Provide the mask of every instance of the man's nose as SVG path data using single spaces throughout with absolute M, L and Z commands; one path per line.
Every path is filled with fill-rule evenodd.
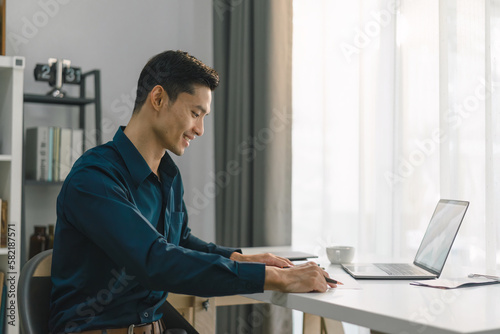
M 203 118 L 199 118 L 201 119 L 197 122 L 196 123 L 194 129 L 195 134 L 199 137 L 203 135 L 204 131 L 204 123 Z

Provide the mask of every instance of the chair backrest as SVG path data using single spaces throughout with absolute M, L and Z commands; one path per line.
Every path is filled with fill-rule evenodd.
M 52 287 L 51 274 L 52 250 L 50 249 L 38 254 L 28 261 L 23 267 L 20 274 L 18 286 L 18 303 L 21 333 L 38 334 L 49 334 L 48 326 L 49 314 L 50 296 Z

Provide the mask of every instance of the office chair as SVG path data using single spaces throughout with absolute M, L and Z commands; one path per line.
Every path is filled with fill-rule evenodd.
M 21 271 L 18 284 L 18 303 L 21 333 L 32 334 L 49 334 L 48 326 L 49 316 L 50 297 L 52 286 L 51 277 L 52 249 L 41 252 L 36 255 L 25 264 Z M 176 325 L 184 326 L 186 324 L 190 327 L 188 323 L 180 314 L 178 319 L 172 319 Z M 168 329 L 164 334 L 183 334 L 187 333 L 184 329 Z M 162 307 L 163 312 L 177 313 L 169 303 L 165 303 Z M 189 333 L 198 333 L 193 329 Z
M 21 271 L 18 284 L 18 297 L 17 297 L 19 312 L 21 333 L 38 334 L 49 334 L 48 326 L 50 297 L 52 287 L 51 276 L 52 249 L 50 249 L 36 255 L 25 264 Z

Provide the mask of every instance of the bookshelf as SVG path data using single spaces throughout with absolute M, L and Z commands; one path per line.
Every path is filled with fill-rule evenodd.
M 67 112 L 71 113 L 73 109 L 78 112 L 78 128 L 83 129 L 82 153 L 93 145 L 98 145 L 102 143 L 101 134 L 101 113 L 100 70 L 93 70 L 82 74 L 82 79 L 79 88 L 79 96 L 75 97 L 71 96 L 66 96 L 61 98 L 45 95 L 25 93 L 23 97 L 24 104 L 38 104 L 70 107 Z M 29 249 L 29 239 L 36 225 L 42 225 L 47 226 L 56 223 L 56 199 L 63 181 L 41 181 L 26 178 L 26 156 L 23 171 L 23 205 L 22 209 L 23 223 L 21 232 L 23 243 L 21 258 L 24 264 L 28 259 Z M 25 119 L 35 116 L 36 108 L 33 108 L 28 112 L 25 107 L 24 114 Z M 88 114 L 93 112 L 94 123 L 87 122 Z
M 7 240 L 10 245 L 6 248 L 0 248 L 0 270 L 6 273 L 7 283 L 7 305 L 14 305 L 7 312 L 5 332 L 9 334 L 19 333 L 19 314 L 17 308 L 17 283 L 21 267 L 20 248 L 21 244 L 20 233 L 22 210 L 22 194 L 23 122 L 23 82 L 25 61 L 23 57 L 14 57 L 0 56 L 0 198 L 8 201 L 8 227 L 10 236 Z
M 95 140 L 97 145 L 101 143 L 101 105 L 100 70 L 94 70 L 82 74 L 82 80 L 80 84 L 80 97 L 66 97 L 60 98 L 47 95 L 42 95 L 25 93 L 23 97 L 25 103 L 33 103 L 44 104 L 61 105 L 79 107 L 79 127 L 85 129 L 84 134 L 89 130 L 86 120 L 87 106 L 94 105 L 95 118 L 94 116 L 95 123 L 92 132 L 94 132 Z M 91 79 L 93 76 L 93 97 L 86 97 L 87 81 Z M 86 141 L 84 137 L 84 144 Z
M 6 39 L 6 0 L 0 0 L 0 51 L 0 55 L 5 55 L 6 47 L 5 43 Z

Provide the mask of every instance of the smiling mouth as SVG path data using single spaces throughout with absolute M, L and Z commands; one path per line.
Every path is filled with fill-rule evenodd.
M 184 137 L 183 137 L 187 144 L 188 147 L 190 143 L 190 141 L 193 139 L 185 135 Z

